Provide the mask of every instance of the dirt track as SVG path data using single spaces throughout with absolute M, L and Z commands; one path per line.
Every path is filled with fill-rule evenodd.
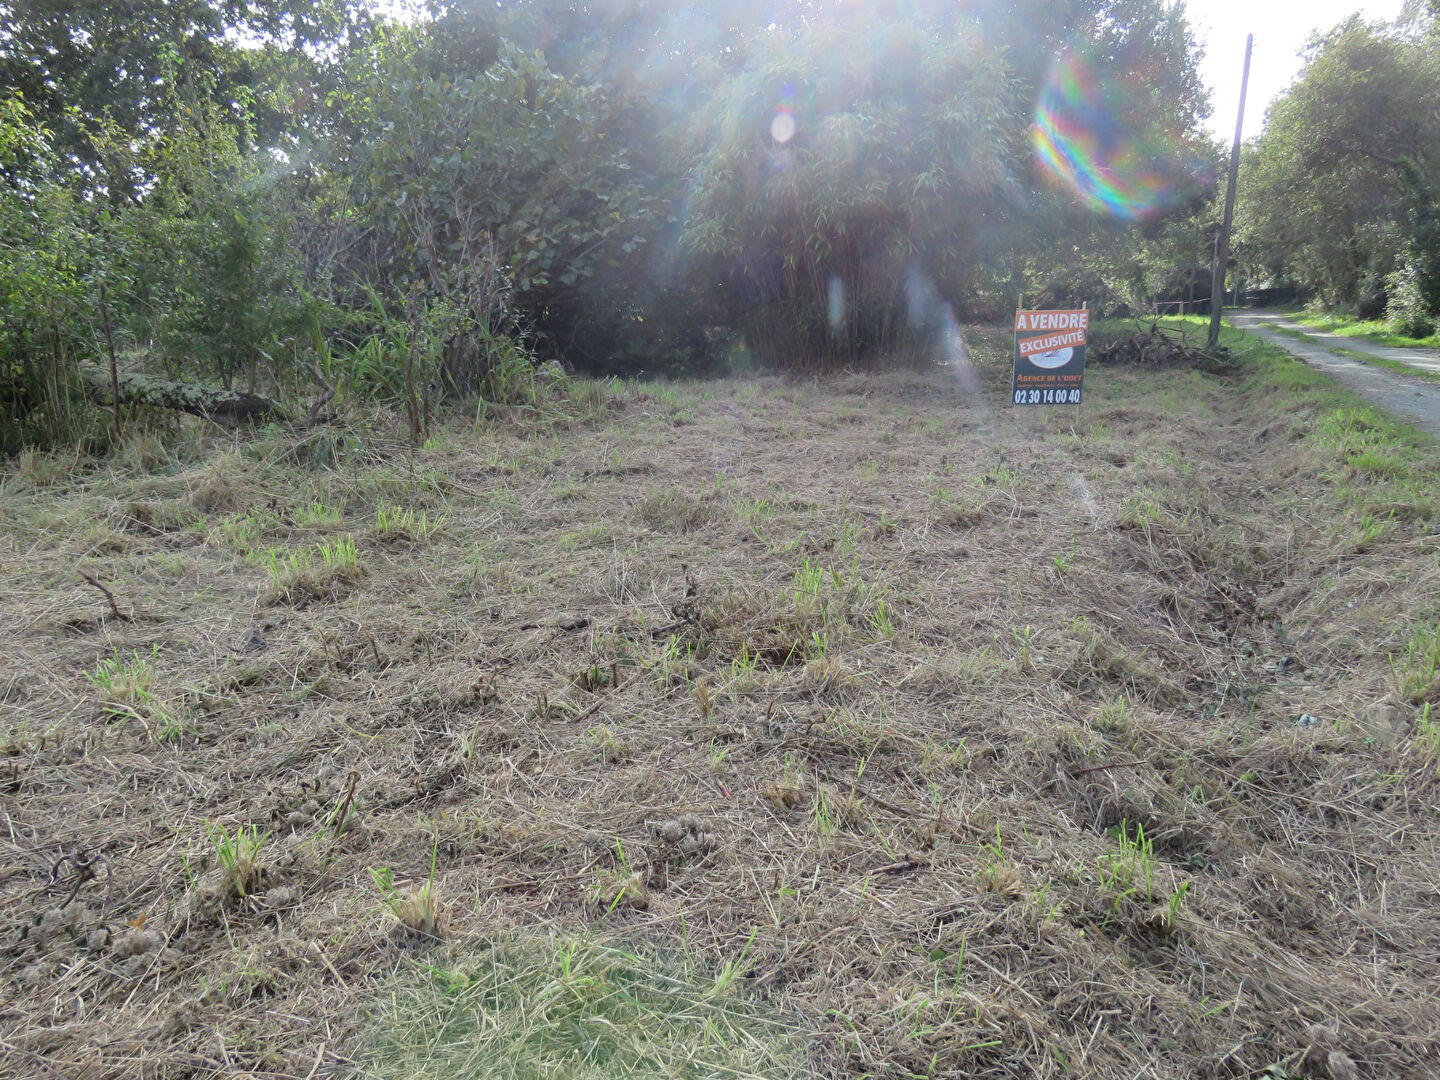
M 1440 355 L 1431 350 L 1389 348 L 1315 332 L 1284 320 L 1280 314 L 1268 312 L 1235 312 L 1226 316 L 1231 324 L 1285 350 L 1326 373 L 1348 389 L 1364 397 L 1372 403 L 1436 435 L 1440 435 L 1440 386 L 1353 359 L 1336 350 L 1340 348 L 1372 354 L 1379 358 L 1407 363 L 1419 369 L 1440 371 Z M 1270 328 L 1277 325 L 1304 333 L 1310 340 L 1303 341 Z

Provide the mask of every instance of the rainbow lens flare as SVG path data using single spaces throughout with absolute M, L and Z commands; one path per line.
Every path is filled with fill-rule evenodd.
M 1057 183 L 1096 210 L 1126 220 L 1143 220 L 1155 216 L 1193 192 L 1201 171 L 1195 158 L 1183 149 L 1179 140 L 1156 126 L 1139 126 L 1125 119 L 1144 112 L 1148 87 L 1102 76 L 1082 56 L 1072 53 L 1055 66 L 1038 102 L 1031 131 L 1031 145 L 1037 160 Z
M 775 143 L 783 145 L 789 142 L 797 132 L 797 121 L 793 87 L 786 83 L 780 89 L 780 100 L 773 113 L 769 128 L 771 136 Z

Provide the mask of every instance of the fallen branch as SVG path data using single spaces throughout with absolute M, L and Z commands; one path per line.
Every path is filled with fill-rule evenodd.
M 334 836 L 338 839 L 347 827 L 351 809 L 353 805 L 360 773 L 356 770 L 352 770 L 349 775 L 349 785 L 345 796 L 331 824 Z
M 114 615 L 118 620 L 126 622 L 132 621 L 131 617 L 121 611 L 112 592 L 95 577 L 83 571 L 77 571 L 83 579 L 103 593 Z
M 1144 328 L 1114 339 L 1098 341 L 1090 348 L 1090 358 L 1097 363 L 1131 364 L 1155 368 L 1174 367 L 1191 367 L 1210 374 L 1222 375 L 1231 374 L 1238 370 L 1232 361 L 1223 356 L 1213 355 L 1191 344 L 1185 330 L 1163 325 L 1155 318 Z
M 916 817 L 911 811 L 904 809 L 884 800 L 866 789 L 860 788 L 857 782 L 842 780 L 831 773 L 817 766 L 815 770 L 820 777 L 827 780 L 838 788 L 842 789 L 848 784 L 853 795 L 858 795 L 877 806 L 900 817 Z
M 914 857 L 909 857 L 896 862 L 873 868 L 869 872 L 869 876 L 880 876 L 897 874 L 928 867 L 928 863 L 922 859 Z
M 284 415 L 285 410 L 277 403 L 261 396 L 228 389 L 174 381 L 136 373 L 110 372 L 80 367 L 79 377 L 87 393 L 99 402 L 118 408 L 120 404 L 143 405 L 186 412 L 230 427 Z
M 113 877 L 108 859 L 100 852 L 92 855 L 81 849 L 68 853 L 63 853 L 51 868 L 48 884 L 56 884 L 60 879 L 60 870 L 69 863 L 72 871 L 72 886 L 66 898 L 59 906 L 62 910 L 75 900 L 83 886 L 89 881 L 96 879 L 96 866 L 105 869 L 106 892 L 101 911 L 102 918 L 108 909 L 113 893 Z
M 628 688 L 641 677 L 638 673 L 619 686 L 615 686 L 610 693 L 569 720 L 570 723 L 579 723 L 587 720 L 598 712 L 611 697 Z

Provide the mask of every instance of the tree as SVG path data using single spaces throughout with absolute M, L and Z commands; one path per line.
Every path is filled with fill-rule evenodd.
M 434 43 L 433 28 L 395 29 L 361 62 L 365 71 L 351 79 L 343 100 L 351 124 L 365 133 L 353 146 L 342 146 L 328 168 L 353 179 L 351 202 L 368 262 L 346 270 L 403 297 L 418 290 L 429 296 L 462 291 L 477 271 L 502 270 L 510 285 L 509 303 L 527 317 L 532 331 L 548 335 L 550 347 L 567 347 L 576 328 L 573 308 L 579 287 L 635 255 L 650 239 L 657 197 L 633 170 L 623 140 L 607 138 L 608 103 L 602 90 L 552 71 L 543 56 L 505 43 L 492 63 L 480 70 L 437 71 L 428 53 Z
M 1265 132 L 1249 149 L 1239 231 L 1243 259 L 1273 275 L 1301 283 L 1329 305 L 1346 305 L 1372 317 L 1383 310 L 1396 273 L 1408 267 L 1432 311 L 1440 309 L 1440 217 L 1435 211 L 1440 187 L 1440 56 L 1427 23 L 1386 26 L 1351 18 L 1312 43 L 1310 58 L 1295 84 L 1272 107 Z
M 89 243 L 84 224 L 84 207 L 75 195 L 54 180 L 60 164 L 48 131 L 34 117 L 19 96 L 0 97 L 0 453 L 15 453 L 28 444 L 56 441 L 81 442 L 88 433 L 87 419 L 79 401 L 75 360 L 88 349 L 86 326 L 90 312 L 90 291 L 85 272 Z
M 175 0 L 121 3 L 104 0 L 25 0 L 0 7 L 0 87 L 19 94 L 67 161 L 87 173 L 92 184 L 118 197 L 134 199 L 142 191 L 147 178 L 119 173 L 92 139 L 97 121 L 108 121 L 138 140 L 157 133 L 162 123 L 167 80 L 196 73 L 208 82 L 215 101 L 226 104 L 230 120 L 257 123 L 263 144 L 272 145 L 294 126 L 305 105 L 325 90 L 323 75 L 338 46 L 365 33 L 371 21 L 365 9 L 339 0 L 297 5 L 286 0 Z
M 976 34 L 944 35 L 914 20 L 890 18 L 884 24 L 838 15 L 755 40 L 746 63 L 720 86 L 712 115 L 702 118 L 696 140 L 706 147 L 697 160 L 682 246 L 696 256 L 713 259 L 730 297 L 730 314 L 763 360 L 790 366 L 847 361 L 902 347 L 915 327 L 907 320 L 907 284 L 922 276 L 949 294 L 973 288 L 1002 188 L 1018 163 L 1019 137 L 1007 120 L 1017 114 L 1015 87 L 1002 57 L 982 44 Z

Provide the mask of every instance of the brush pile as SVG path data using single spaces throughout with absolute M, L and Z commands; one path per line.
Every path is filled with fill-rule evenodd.
M 1154 368 L 1193 368 L 1213 374 L 1230 374 L 1235 366 L 1227 359 L 1201 349 L 1190 330 L 1150 322 L 1134 331 L 1120 336 L 1102 338 L 1090 346 L 1089 359 L 1092 363 L 1118 364 Z

